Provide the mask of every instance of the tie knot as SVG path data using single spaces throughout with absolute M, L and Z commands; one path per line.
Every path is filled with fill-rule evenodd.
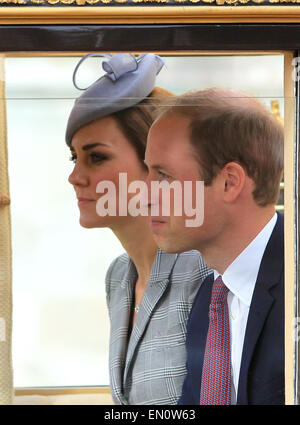
M 216 280 L 214 281 L 212 289 L 211 303 L 213 304 L 216 303 L 223 303 L 226 301 L 229 290 L 224 283 L 221 277 L 222 276 L 218 276 Z

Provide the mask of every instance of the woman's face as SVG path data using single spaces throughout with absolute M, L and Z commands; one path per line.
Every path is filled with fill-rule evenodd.
M 80 212 L 80 224 L 84 227 L 90 228 L 97 227 L 109 227 L 114 228 L 118 226 L 127 224 L 134 218 L 128 214 L 124 216 L 118 216 L 119 194 L 119 173 L 127 173 L 127 183 L 137 180 L 145 180 L 147 175 L 146 169 L 138 157 L 134 148 L 119 128 L 115 119 L 111 116 L 107 116 L 91 123 L 78 130 L 73 137 L 71 147 L 72 159 L 75 165 L 73 170 L 69 177 L 69 181 L 74 187 L 78 200 L 78 204 Z M 109 215 L 102 217 L 96 212 L 96 204 L 99 198 L 106 194 L 96 192 L 97 184 L 103 181 L 110 181 L 115 185 L 116 191 L 116 216 Z M 128 201 L 133 195 L 127 194 Z

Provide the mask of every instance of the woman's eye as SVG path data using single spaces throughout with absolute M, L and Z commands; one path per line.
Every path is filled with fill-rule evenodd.
M 107 159 L 107 156 L 102 154 L 97 153 L 93 152 L 95 153 L 91 153 L 90 157 L 93 163 L 98 163 L 103 161 Z
M 91 153 L 90 156 L 91 162 L 96 164 L 101 162 L 107 159 L 107 156 L 102 154 L 96 153 Z M 70 158 L 68 159 L 74 163 L 78 162 L 77 161 L 77 156 L 74 154 L 69 157 Z

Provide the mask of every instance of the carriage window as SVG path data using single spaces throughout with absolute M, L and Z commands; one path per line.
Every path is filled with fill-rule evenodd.
M 77 202 L 68 178 L 72 168 L 69 151 L 64 140 L 67 119 L 75 98 L 82 93 L 73 88 L 72 73 L 80 57 L 47 57 L 11 57 L 5 59 L 5 73 L 8 140 L 8 149 L 12 226 L 13 260 L 13 362 L 15 387 L 88 386 L 109 385 L 108 359 L 109 321 L 105 296 L 105 274 L 111 261 L 125 251 L 110 229 L 86 229 L 79 226 Z M 201 56 L 165 56 L 167 66 L 158 74 L 157 84 L 177 94 L 182 94 L 188 90 L 212 87 L 223 87 L 245 91 L 260 99 L 283 124 L 284 116 L 284 56 L 280 54 L 257 54 L 233 55 L 226 54 Z M 90 65 L 83 66 L 78 75 L 79 85 L 85 87 L 99 77 L 99 59 L 90 58 Z M 283 181 L 277 209 L 283 210 Z

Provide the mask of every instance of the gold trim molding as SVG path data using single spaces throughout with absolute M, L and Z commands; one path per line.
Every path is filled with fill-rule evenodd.
M 288 4 L 295 4 L 300 3 L 300 0 L 26 0 L 0 0 L 0 4 L 13 5 L 25 5 L 27 6 L 40 4 L 57 5 L 78 5 L 76 6 L 93 5 L 97 4 L 101 6 L 108 4 L 131 4 L 133 5 L 139 3 L 164 4 L 185 4 L 189 5 L 194 4 L 201 4 L 205 5 L 210 4 L 216 4 L 217 6 L 230 5 L 240 5 L 251 4 L 255 5 L 264 3 L 269 5 Z
M 220 5 L 205 6 L 193 5 L 169 6 L 165 5 L 157 6 L 151 5 L 137 6 L 128 6 L 127 0 L 33 0 L 37 2 L 47 2 L 55 5 L 50 7 L 26 6 L 8 7 L 0 7 L 0 24 L 127 24 L 197 23 L 300 23 L 300 6 L 268 5 L 249 6 L 243 5 L 250 1 L 261 2 L 261 0 L 187 0 L 191 2 L 207 3 L 213 1 Z M 113 4 L 124 2 L 119 7 L 107 5 L 100 7 L 89 7 L 96 2 L 100 3 L 109 2 Z M 25 0 L 0 0 L 0 4 L 10 1 L 21 2 Z M 300 4 L 300 0 L 284 0 L 284 3 L 291 2 Z M 66 6 L 66 5 L 75 3 L 87 7 Z M 54 7 L 59 2 L 67 7 Z M 156 1 L 164 2 L 169 0 L 150 0 L 152 4 Z M 283 2 L 283 0 L 269 0 L 275 3 L 277 1 Z M 141 0 L 130 0 L 137 3 Z
M 14 389 L 16 397 L 17 396 L 39 395 L 48 396 L 58 395 L 77 394 L 75 395 L 82 394 L 105 394 L 110 395 L 110 389 L 108 386 L 90 387 L 27 387 L 29 388 L 22 387 L 18 387 Z
M 56 4 L 65 5 L 73 5 L 75 4 L 79 6 L 86 5 L 91 5 L 98 4 L 99 6 L 107 4 L 126 4 L 149 3 L 168 4 L 184 3 L 188 5 L 191 4 L 201 4 L 205 5 L 210 4 L 215 4 L 218 6 L 227 5 L 231 5 L 233 4 L 238 5 L 253 4 L 253 5 L 265 3 L 272 5 L 283 4 L 291 4 L 300 3 L 300 0 L 27 0 L 0 0 L 0 4 L 19 5 L 34 5 L 39 4 L 58 5 Z
M 2 206 L 9 205 L 10 203 L 10 198 L 7 196 L 0 193 L 0 207 Z

